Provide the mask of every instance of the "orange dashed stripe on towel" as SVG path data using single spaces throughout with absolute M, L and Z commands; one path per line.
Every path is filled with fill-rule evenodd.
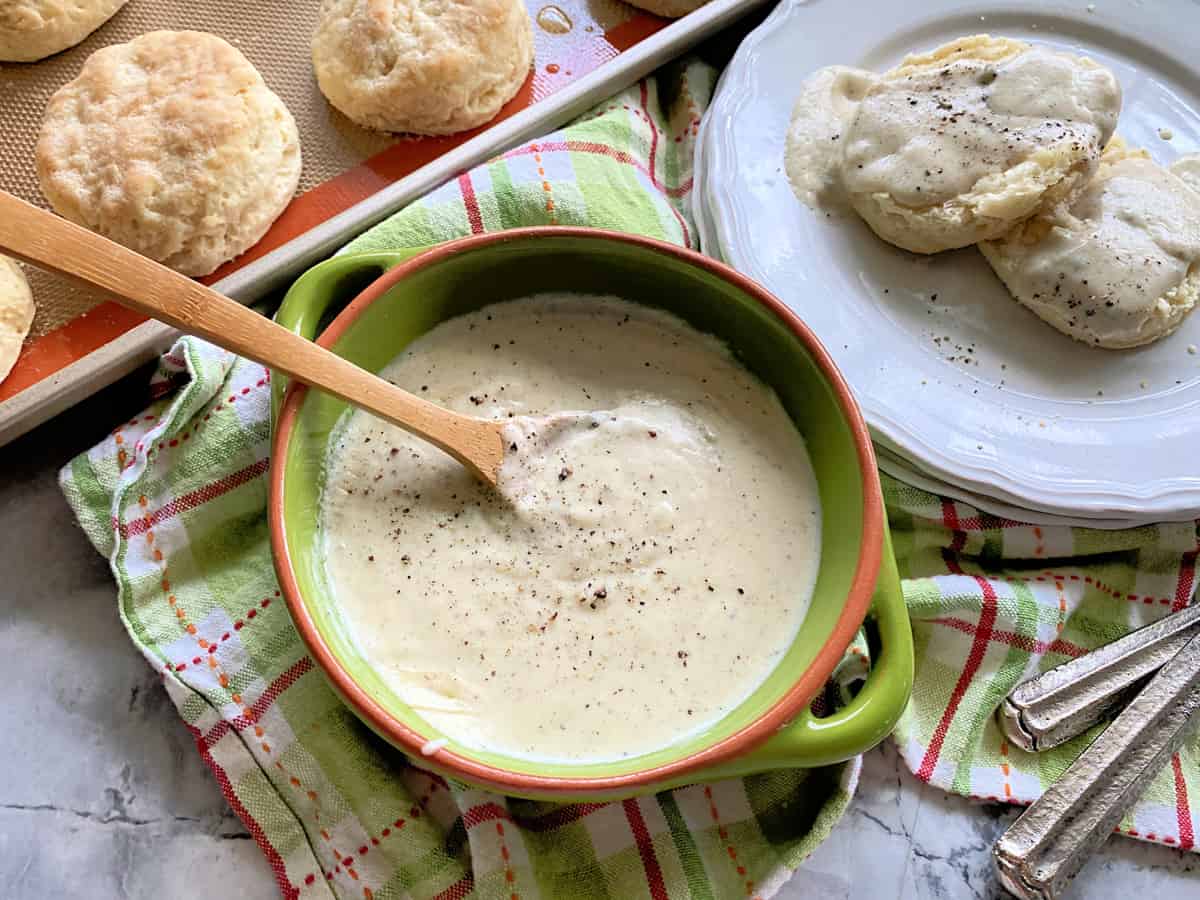
M 710 815 L 713 821 L 717 826 L 718 836 L 725 846 L 727 854 L 735 867 L 737 873 L 742 880 L 746 896 L 754 897 L 755 884 L 748 876 L 748 872 L 744 864 L 738 861 L 737 851 L 729 837 L 728 831 L 721 822 L 720 815 L 710 786 L 705 786 L 703 790 L 708 803 Z
M 538 149 L 537 145 L 533 145 L 534 159 L 537 168 L 538 174 L 541 179 L 542 188 L 546 196 L 545 208 L 549 217 L 549 221 L 551 225 L 557 225 L 558 221 L 555 211 L 555 205 L 549 180 L 547 179 L 541 154 Z
M 169 606 L 173 609 L 177 621 L 185 633 L 195 638 L 198 647 L 205 652 L 203 658 L 207 658 L 209 669 L 217 672 L 218 682 L 222 688 L 230 689 L 231 679 L 215 655 L 208 652 L 209 642 L 204 637 L 199 637 L 196 625 L 188 620 L 186 611 L 173 591 L 168 568 L 163 556 L 154 545 L 155 535 L 151 527 L 152 517 L 146 511 L 148 507 L 148 498 L 142 494 L 138 499 L 138 505 L 143 511 L 142 520 L 144 524 L 143 534 L 147 547 L 153 549 L 152 557 L 160 568 L 160 588 Z M 242 716 L 246 714 L 247 708 L 240 694 L 234 691 L 230 698 L 242 711 Z M 265 737 L 259 734 L 261 751 L 268 754 L 272 751 Z M 177 664 L 174 668 L 177 673 L 179 669 Z
M 1003 778 L 1003 787 L 1005 799 L 1010 801 L 1013 797 L 1013 793 L 1010 781 L 1011 769 L 1008 759 L 1009 751 L 1009 745 L 1006 740 L 1002 740 L 1000 747 L 1002 761 L 1000 766 Z

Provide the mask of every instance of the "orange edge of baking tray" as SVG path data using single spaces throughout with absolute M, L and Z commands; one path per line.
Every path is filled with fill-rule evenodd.
M 402 140 L 367 161 L 297 197 L 258 245 L 201 281 L 211 284 L 276 248 L 430 162 L 484 130 L 541 100 L 665 27 L 669 21 L 642 13 L 606 32 L 589 53 L 572 60 L 573 71 L 563 73 L 557 65 L 533 72 L 522 88 L 491 123 L 476 130 L 444 138 L 425 138 L 418 141 Z M 147 321 L 146 317 L 112 302 L 105 302 L 59 328 L 25 344 L 9 377 L 0 385 L 0 402 L 8 400 Z

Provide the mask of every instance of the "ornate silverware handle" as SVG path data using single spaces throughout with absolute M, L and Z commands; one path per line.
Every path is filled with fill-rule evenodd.
M 1196 604 L 1135 631 L 1116 641 L 1050 670 L 1019 685 L 1003 703 L 999 715 L 1002 730 L 1014 744 L 1030 751 L 1045 750 L 1072 739 L 1116 712 L 1160 667 L 1177 654 L 1192 637 L 1200 633 L 1200 604 Z
M 1077 759 L 1060 778 L 1000 837 L 993 851 L 999 878 L 1008 890 L 1024 900 L 1054 900 L 1090 855 L 1106 840 L 1126 812 L 1179 747 L 1189 729 L 1200 717 L 1192 715 L 1200 708 L 1200 636 L 1195 636 L 1172 658 L 1166 662 L 1101 735 Z

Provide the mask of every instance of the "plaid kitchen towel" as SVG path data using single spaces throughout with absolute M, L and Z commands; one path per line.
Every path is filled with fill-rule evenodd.
M 120 613 L 132 638 L 158 671 L 227 799 L 265 852 L 286 897 L 696 897 L 770 896 L 837 821 L 854 792 L 859 762 L 808 772 L 786 772 L 677 790 L 625 803 L 555 806 L 487 795 L 424 773 L 374 737 L 339 703 L 313 666 L 286 615 L 271 569 L 265 517 L 269 373 L 194 339 L 183 339 L 163 358 L 151 388 L 162 399 L 63 470 L 62 487 L 87 534 L 110 562 L 118 584 Z M 1198 530 L 1189 524 L 1111 532 L 1035 527 L 999 519 L 884 477 L 885 493 L 917 644 L 916 687 L 895 739 L 918 778 L 945 789 L 983 799 L 1027 803 L 1061 772 L 1087 739 L 1035 756 L 1004 743 L 992 712 L 1020 679 L 1097 646 L 1188 602 L 1192 594 Z M 471 233 L 529 224 L 581 224 L 635 231 L 694 247 L 688 204 L 693 138 L 715 80 L 714 70 L 694 62 L 665 70 L 567 127 L 460 177 L 357 241 L 351 250 L 421 245 Z M 1200 802 L 1200 739 L 1193 739 L 1172 761 L 1121 827 L 1123 834 L 1193 849 Z
M 259 844 L 287 897 L 392 898 L 715 898 L 772 895 L 829 831 L 850 802 L 860 761 L 813 771 L 790 771 L 685 788 L 621 803 L 552 805 L 490 795 L 421 771 L 372 734 L 339 702 L 305 651 L 282 603 L 271 565 L 265 513 L 270 373 L 196 339 L 182 339 L 163 357 L 151 387 L 162 399 L 64 469 L 61 484 L 82 526 L 111 566 L 119 587 L 119 612 L 134 641 L 158 672 L 226 798 Z M 570 126 L 461 176 L 356 243 L 355 248 L 428 244 L 473 232 L 553 222 L 623 229 L 695 246 L 687 205 L 695 130 L 714 83 L 713 69 L 694 63 L 678 65 L 623 93 Z
M 1115 639 L 1188 604 L 1194 595 L 1199 523 L 1168 524 L 1117 531 L 1033 526 L 1006 520 L 884 477 L 885 498 L 914 632 L 917 661 L 913 697 L 894 735 L 904 760 L 919 779 L 960 795 L 1027 805 L 1064 771 L 1100 729 L 1048 752 L 1029 754 L 1006 741 L 993 715 L 1009 691 L 1021 681 Z M 1195 731 L 1118 828 L 1121 834 L 1194 851 L 1200 822 L 1200 731 Z

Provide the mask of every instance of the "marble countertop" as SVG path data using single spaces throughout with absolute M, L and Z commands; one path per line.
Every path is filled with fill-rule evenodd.
M 144 405 L 146 374 L 140 373 L 0 451 L 0 679 L 8 687 L 0 727 L 0 887 L 8 900 L 49 897 L 210 899 L 215 894 L 253 900 L 279 896 L 270 872 L 253 841 L 226 805 L 155 675 L 129 642 L 120 623 L 109 569 L 77 528 L 56 486 L 59 465 L 100 439 L 109 427 Z M 807 898 L 988 898 L 1002 896 L 990 872 L 990 844 L 1017 813 L 1008 807 L 976 805 L 919 784 L 887 744 L 868 755 L 859 793 L 849 814 L 779 895 L 784 900 Z M 1143 891 L 1161 900 L 1200 896 L 1200 856 L 1114 838 L 1078 879 L 1066 900 L 1127 898 Z

